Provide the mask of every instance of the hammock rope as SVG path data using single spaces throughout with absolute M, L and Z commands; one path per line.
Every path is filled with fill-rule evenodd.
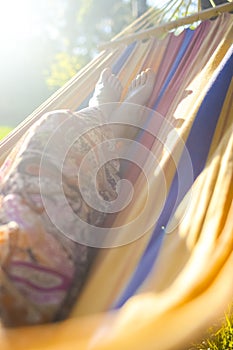
M 218 16 L 223 13 L 230 12 L 233 10 L 233 2 L 228 4 L 220 5 L 210 9 L 204 10 L 200 12 L 194 14 L 180 19 L 172 21 L 168 23 L 156 26 L 124 37 L 101 45 L 100 48 L 101 50 L 109 48 L 114 48 L 119 46 L 123 44 L 127 45 L 134 41 L 143 40 L 147 39 L 151 37 L 158 37 L 162 36 L 170 31 L 186 25 L 190 25 L 195 22 L 207 20 L 213 17 Z
M 179 11 L 181 4 L 180 0 L 172 0 L 164 3 L 161 7 L 157 8 L 152 7 L 146 12 L 127 27 L 119 34 L 113 37 L 111 41 L 115 41 L 115 40 L 123 37 L 126 35 L 138 32 L 138 31 L 143 30 L 154 25 L 165 23 L 174 20 L 174 14 L 179 18 L 185 16 Z M 182 10 L 185 9 L 185 13 L 191 13 L 196 12 L 197 8 L 192 4 L 192 0 L 188 0 L 187 4 L 182 1 Z M 171 10 L 174 9 L 174 11 Z

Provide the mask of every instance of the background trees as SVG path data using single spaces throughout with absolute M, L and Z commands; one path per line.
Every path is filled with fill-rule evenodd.
M 7 125 L 14 126 L 21 121 L 70 78 L 96 54 L 99 43 L 107 41 L 129 24 L 135 17 L 140 15 L 147 9 L 149 5 L 158 6 L 169 0 L 66 0 L 10 0 L 6 1 L 0 0 L 0 92 L 0 125 Z M 212 6 L 209 0 L 200 0 L 203 8 Z M 228 0 L 214 0 L 217 5 Z M 191 1 L 183 0 L 183 6 Z M 196 4 L 197 0 L 191 0 Z M 176 1 L 170 0 L 171 3 Z
M 14 126 L 21 121 L 59 87 L 61 86 L 70 78 L 98 52 L 97 48 L 99 43 L 108 40 L 132 21 L 132 5 L 130 0 L 50 0 L 10 0 L 6 2 L 0 1 L 0 43 L 2 48 L 0 59 L 0 125 L 7 125 Z

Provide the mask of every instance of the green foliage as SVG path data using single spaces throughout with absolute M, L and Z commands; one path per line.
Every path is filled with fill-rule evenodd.
M 93 39 L 92 34 L 98 41 L 102 40 L 106 40 L 110 38 L 124 28 L 128 24 L 132 21 L 132 14 L 130 1 L 101 0 L 97 1 L 91 0 L 85 1 L 83 0 L 82 3 L 83 4 L 77 17 L 78 23 L 84 30 L 88 40 L 92 41 Z
M 9 133 L 12 129 L 11 128 L 6 126 L 2 126 L 1 128 L 0 126 L 0 139 L 3 139 L 8 133 L 9 135 Z
M 213 328 L 211 328 L 208 332 L 208 337 L 199 344 L 196 345 L 189 350 L 233 350 L 233 314 L 232 312 L 228 314 L 230 315 L 226 315 L 223 324 L 217 330 Z
M 116 2 L 115 0 L 99 0 L 98 2 L 93 0 L 71 0 L 61 1 L 64 9 L 62 20 L 58 24 L 59 35 L 61 46 L 60 53 L 56 54 L 54 59 L 48 72 L 46 81 L 50 88 L 57 88 L 61 86 L 70 78 L 74 75 L 76 71 L 86 64 L 97 52 L 98 45 L 102 42 L 107 41 L 121 30 L 132 21 L 131 4 L 129 0 L 120 0 Z
M 2 92 L 2 97 L 0 101 L 0 124 L 4 124 L 6 119 L 9 125 L 16 125 L 26 117 L 51 95 L 51 90 L 55 90 L 62 85 L 82 67 L 92 59 L 98 51 L 99 44 L 108 40 L 117 34 L 124 28 L 133 21 L 132 8 L 132 3 L 145 3 L 145 0 L 54 0 L 43 0 L 37 1 L 21 0 L 12 2 L 12 9 L 9 1 L 4 1 L 0 13 L 0 17 L 5 21 L 0 21 L 1 28 L 0 33 L 1 41 L 0 88 Z M 179 4 L 179 11 L 184 12 L 194 0 L 182 0 Z M 147 0 L 147 5 L 153 2 L 153 6 L 157 6 L 160 2 L 156 0 Z M 169 16 L 173 13 L 174 18 L 178 15 L 171 5 Z M 166 0 L 177 5 L 176 1 Z M 7 3 L 8 12 L 5 11 Z
M 4 125 L 6 119 L 11 126 L 16 125 L 24 119 L 49 97 L 54 90 L 61 86 L 83 66 L 91 60 L 98 51 L 98 45 L 102 42 L 108 40 L 132 21 L 130 0 L 97 0 L 45 0 L 35 1 L 21 0 L 20 2 L 14 1 L 11 7 L 6 0 L 1 8 L 0 17 L 5 21 L 0 21 L 1 54 L 0 73 L 0 87 L 2 94 L 0 101 L 0 124 Z
M 57 88 L 64 85 L 70 78 L 72 78 L 81 67 L 84 60 L 82 57 L 71 55 L 65 52 L 61 52 L 56 55 L 52 64 L 51 65 L 50 72 L 49 76 L 46 81 L 48 86 L 52 89 Z

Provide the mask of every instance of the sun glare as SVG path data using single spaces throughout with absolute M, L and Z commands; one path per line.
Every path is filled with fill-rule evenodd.
M 20 41 L 22 45 L 24 41 L 25 43 L 39 28 L 38 18 L 35 7 L 36 2 L 27 0 L 15 1 L 8 1 L 0 0 L 0 30 L 1 44 L 6 45 L 10 45 L 16 43 Z

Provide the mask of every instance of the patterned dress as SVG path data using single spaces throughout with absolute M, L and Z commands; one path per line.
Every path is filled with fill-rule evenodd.
M 106 154 L 103 150 L 96 148 L 97 145 L 115 138 L 109 125 L 99 126 L 106 121 L 100 110 L 96 108 L 88 108 L 80 112 L 74 113 L 67 110 L 55 111 L 45 115 L 29 129 L 27 133 L 19 142 L 5 161 L 0 172 L 0 310 L 1 322 L 8 326 L 15 326 L 29 324 L 36 324 L 60 320 L 68 315 L 84 284 L 98 249 L 84 244 L 89 225 L 100 227 L 103 223 L 106 216 L 104 212 L 90 206 L 83 197 L 92 200 L 92 185 L 96 187 L 98 195 L 107 202 L 111 201 L 117 197 L 116 186 L 119 179 L 119 161 L 114 143 L 107 145 L 109 161 L 105 162 Z M 82 181 L 82 189 L 77 180 L 77 173 L 86 154 L 93 149 L 94 151 L 84 164 L 85 175 Z M 99 168 L 95 184 L 93 184 L 92 168 Z M 79 226 L 78 221 L 73 220 L 73 216 L 79 218 L 88 225 Z M 80 243 L 75 234 L 85 239 Z M 82 130 L 89 130 L 84 134 L 80 136 Z M 70 207 L 74 216 L 70 215 Z M 46 204 L 50 209 L 49 213 Z

